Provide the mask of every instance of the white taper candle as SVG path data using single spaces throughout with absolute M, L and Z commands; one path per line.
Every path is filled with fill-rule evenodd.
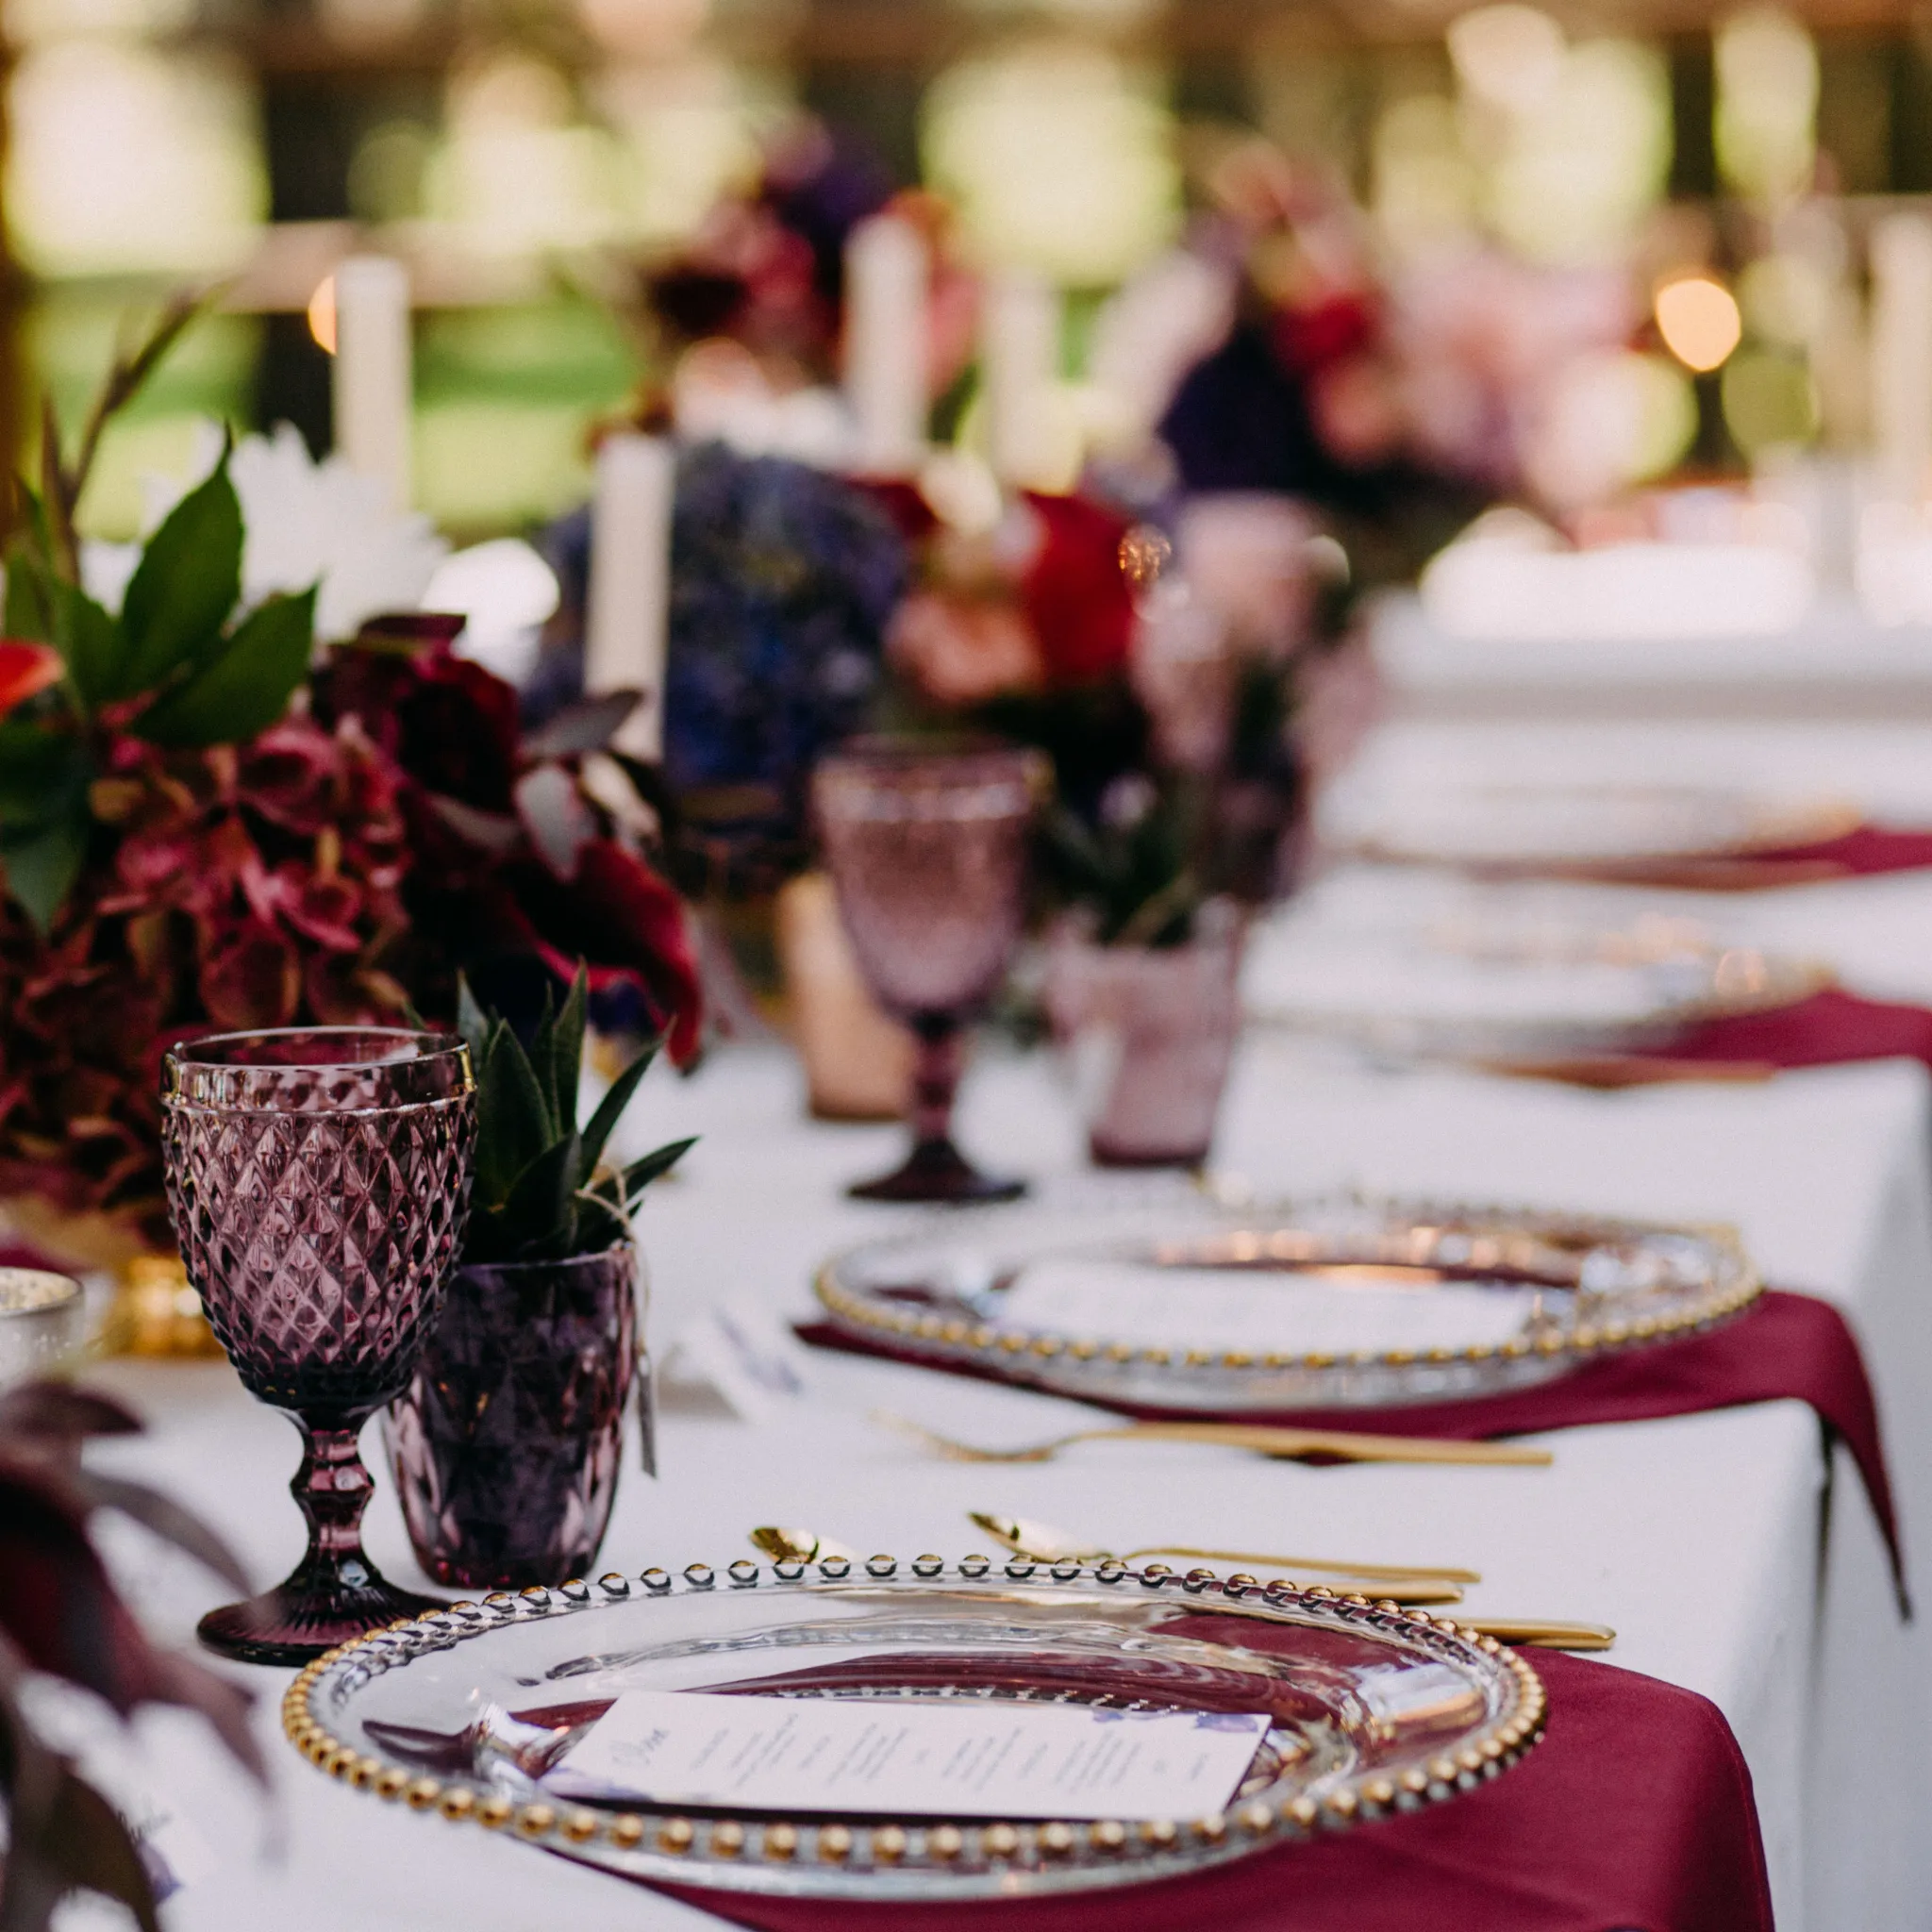
M 917 467 L 926 442 L 928 338 L 927 312 L 929 260 L 924 238 L 911 222 L 890 214 L 874 216 L 855 226 L 845 249 L 846 318 L 844 350 L 844 389 L 855 429 L 855 458 L 860 471 L 880 475 L 905 475 Z
M 1880 491 L 1889 497 L 1917 503 L 1925 497 L 1932 474 L 1932 219 L 1914 214 L 1892 214 L 1874 224 L 1870 242 L 1872 275 L 1871 366 L 1874 436 Z
M 587 601 L 585 686 L 591 694 L 630 688 L 645 695 L 614 740 L 618 749 L 652 762 L 661 757 L 675 461 L 670 440 L 629 432 L 608 436 L 597 453 L 591 528 L 591 558 Z
M 998 480 L 1010 487 L 1036 482 L 1042 463 L 1049 398 L 1058 373 L 1060 308 L 1058 293 L 1039 276 L 1011 272 L 995 277 L 986 291 L 981 331 L 981 380 L 989 459 Z
M 411 438 L 412 379 L 409 284 L 406 267 L 391 258 L 366 256 L 343 259 L 335 272 L 336 349 L 333 391 L 335 446 L 356 472 L 381 485 L 393 508 L 407 508 L 411 501 Z

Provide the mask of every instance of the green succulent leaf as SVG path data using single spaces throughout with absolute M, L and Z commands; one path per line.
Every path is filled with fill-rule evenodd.
M 575 1132 L 545 1149 L 518 1177 L 499 1209 L 502 1228 L 516 1241 L 516 1252 L 566 1257 L 575 1251 L 576 1215 L 575 1199 L 580 1181 L 581 1141 Z M 532 1231 L 527 1239 L 521 1238 L 525 1229 Z
M 175 506 L 148 541 L 127 587 L 121 614 L 126 650 L 116 684 L 103 695 L 125 698 L 158 687 L 182 666 L 202 668 L 225 656 L 222 631 L 241 594 L 243 527 L 240 502 L 229 475 L 226 450 L 212 475 Z
M 575 1126 L 577 1115 L 577 1098 L 588 1003 L 587 974 L 580 964 L 563 1004 L 554 1013 L 547 1009 L 536 1034 L 531 1060 L 548 1102 L 554 1123 Z
M 459 974 L 458 986 L 458 1031 L 470 1049 L 474 1068 L 480 1060 L 491 1028 L 491 1023 L 473 993 L 466 975 Z
M 184 681 L 140 716 L 133 728 L 149 741 L 196 747 L 247 740 L 279 720 L 308 672 L 313 641 L 316 590 L 268 598 L 237 625 L 216 654 L 204 659 Z
M 602 1197 L 625 1208 L 633 1203 L 648 1185 L 669 1172 L 696 1142 L 696 1137 L 691 1137 L 660 1147 L 599 1183 L 595 1190 Z
M 0 721 L 0 827 L 38 826 L 65 811 L 85 791 L 92 772 L 82 741 L 71 733 L 47 729 L 22 717 Z
M 558 1127 L 523 1046 L 504 1021 L 496 1020 L 490 1028 L 475 1070 L 478 1091 L 478 1139 L 475 1184 L 479 1206 L 495 1208 L 507 1201 L 523 1173 L 558 1140 Z
M 593 1173 L 602 1158 L 604 1148 L 643 1076 L 656 1058 L 657 1046 L 652 1044 L 617 1076 L 582 1131 L 586 1169 Z
M 53 595 L 53 575 L 42 558 L 27 542 L 18 542 L 9 549 L 7 562 L 4 615 L 0 615 L 0 628 L 7 637 L 52 643 L 57 632 Z

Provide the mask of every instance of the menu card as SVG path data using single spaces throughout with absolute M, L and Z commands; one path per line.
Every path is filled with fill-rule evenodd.
M 1208 1814 L 1230 1804 L 1269 1725 L 1259 1713 L 1150 1712 L 975 1698 L 940 1704 L 896 1699 L 829 1699 L 637 1690 L 623 1693 L 548 1780 L 578 1795 L 628 1796 L 660 1804 L 766 1810 L 1012 1819 L 1160 1819 Z
M 1254 1272 L 1212 1268 L 1158 1267 L 1125 1261 L 1053 1260 L 1024 1268 L 999 1302 L 1000 1319 L 1018 1327 L 1064 1335 L 1085 1335 L 1139 1345 L 1289 1354 L 1464 1348 L 1478 1343 L 1498 1344 L 1520 1333 L 1532 1315 L 1540 1291 L 1531 1287 L 1445 1282 L 1396 1285 L 1369 1266 L 1352 1273 Z

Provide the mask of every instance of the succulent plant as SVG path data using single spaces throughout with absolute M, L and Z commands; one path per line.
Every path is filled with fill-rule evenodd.
M 465 980 L 459 987 L 458 1028 L 471 1050 L 479 1105 L 472 1207 L 462 1259 L 473 1264 L 566 1259 L 606 1248 L 626 1237 L 632 1205 L 644 1187 L 669 1171 L 693 1142 L 690 1139 L 667 1144 L 619 1170 L 601 1166 L 606 1142 L 655 1056 L 655 1045 L 639 1056 L 613 1083 L 586 1125 L 578 1126 L 578 1090 L 588 999 L 587 974 L 581 965 L 560 1008 L 547 999 L 527 1050 L 507 1020 L 478 1004 Z

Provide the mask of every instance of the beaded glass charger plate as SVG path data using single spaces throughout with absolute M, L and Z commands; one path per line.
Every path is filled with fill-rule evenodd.
M 880 1557 L 857 1567 L 842 1560 L 644 1572 L 455 1606 L 355 1641 L 303 1671 L 283 1704 L 287 1735 L 312 1763 L 363 1790 L 425 1814 L 425 1828 L 493 1827 L 630 1878 L 772 1894 L 900 1899 L 1004 1897 L 1170 1877 L 1394 1812 L 1453 1799 L 1503 1771 L 1541 1732 L 1545 1696 L 1534 1671 L 1512 1652 L 1445 1619 L 1290 1585 L 1108 1562 L 1091 1565 Z M 621 1694 L 644 1690 L 958 1705 L 961 1700 L 1017 1700 L 1135 1712 L 1257 1713 L 1266 1720 L 1255 1756 L 1226 1808 L 1197 1817 L 1015 1819 L 773 1812 L 657 1805 L 642 1795 L 586 1804 L 567 1795 L 569 1753 Z
M 1503 870 L 1653 864 L 1658 861 L 1730 856 L 1807 844 L 1843 835 L 1859 822 L 1857 809 L 1832 799 L 1778 800 L 1713 787 L 1669 785 L 1453 784 L 1400 792 L 1374 803 L 1343 805 L 1327 832 L 1343 848 L 1384 860 Z
M 1732 1232 L 1539 1210 L 1337 1197 L 1264 1208 L 1233 1206 L 1174 1189 L 1111 1207 L 1027 1206 L 949 1219 L 841 1253 L 821 1268 L 815 1289 L 832 1324 L 863 1341 L 1079 1398 L 1206 1412 L 1371 1407 L 1492 1394 L 1550 1380 L 1607 1351 L 1652 1345 L 1736 1314 L 1760 1291 L 1760 1281 Z
M 1830 983 L 1830 972 L 1813 963 L 1720 942 L 1660 919 L 1619 930 L 1548 920 L 1466 917 L 1374 932 L 1330 931 L 1296 923 L 1292 916 L 1262 923 L 1251 937 L 1242 971 L 1243 1005 L 1252 1020 L 1350 1042 L 1395 1058 L 1510 1058 L 1567 1052 L 1626 1050 L 1665 1043 L 1682 1029 L 1705 1021 L 1768 1011 L 1796 1004 Z

